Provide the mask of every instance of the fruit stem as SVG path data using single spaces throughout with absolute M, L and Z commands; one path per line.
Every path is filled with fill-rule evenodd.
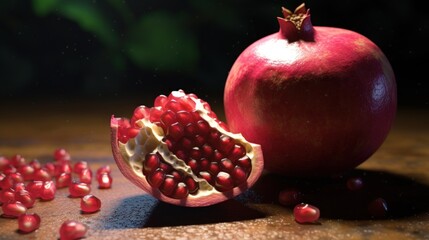
M 279 33 L 290 42 L 294 42 L 299 40 L 310 41 L 314 41 L 314 30 L 313 26 L 311 22 L 310 14 L 310 10 L 305 8 L 305 4 L 303 3 L 296 8 L 294 12 L 292 12 L 288 9 L 282 7 L 282 12 L 285 18 L 277 17 L 279 24 L 280 28 Z

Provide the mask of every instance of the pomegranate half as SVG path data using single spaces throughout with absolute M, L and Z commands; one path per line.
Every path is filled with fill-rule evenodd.
M 154 107 L 150 108 L 143 106 L 136 107 L 132 119 L 111 117 L 111 143 L 115 160 L 120 170 L 126 178 L 148 193 L 162 201 L 177 205 L 195 207 L 212 205 L 226 200 L 238 195 L 253 185 L 259 177 L 263 169 L 263 159 L 261 147 L 245 140 L 242 135 L 229 132 L 226 124 L 219 120 L 207 102 L 200 99 L 194 94 L 186 94 L 181 90 L 172 92 L 169 96 L 160 95 L 155 100 Z
M 381 145 L 388 134 L 395 116 L 397 100 L 395 77 L 389 61 L 380 49 L 367 38 L 360 34 L 349 30 L 331 27 L 312 26 L 310 14 L 303 3 L 293 12 L 283 8 L 284 18 L 278 18 L 280 30 L 253 43 L 242 52 L 233 65 L 226 82 L 224 94 L 224 104 L 227 122 L 232 131 L 240 132 L 248 140 L 261 145 L 264 152 L 265 168 L 269 171 L 292 176 L 315 176 L 336 174 L 352 169 L 370 157 Z

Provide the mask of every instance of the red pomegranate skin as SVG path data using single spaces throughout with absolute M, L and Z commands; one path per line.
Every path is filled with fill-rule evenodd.
M 272 172 L 294 176 L 310 177 L 337 174 L 354 168 L 370 157 L 381 145 L 387 136 L 395 117 L 397 101 L 395 77 L 391 66 L 385 55 L 371 40 L 360 34 L 349 30 L 331 27 L 312 27 L 308 10 L 301 34 L 287 25 L 279 17 L 280 31 L 260 39 L 244 50 L 235 62 L 228 76 L 224 93 L 224 102 L 227 122 L 232 132 L 241 132 L 245 138 L 262 146 L 266 169 Z

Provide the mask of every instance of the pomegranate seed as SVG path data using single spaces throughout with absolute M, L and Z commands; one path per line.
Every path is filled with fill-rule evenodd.
M 38 169 L 42 168 L 42 164 L 40 163 L 38 159 L 33 159 L 33 160 L 29 162 L 29 164 L 32 168 L 33 167 L 34 170 L 38 170 Z
M 216 181 L 215 183 L 217 188 L 221 191 L 226 191 L 231 189 L 234 187 L 234 183 L 232 177 L 231 179 L 231 175 L 225 172 L 219 172 L 216 177 Z
M 13 174 L 11 173 L 16 173 L 17 171 L 17 170 L 13 165 L 9 164 L 10 165 L 6 165 L 3 169 L 3 173 L 6 175 Z
M 354 191 L 362 189 L 363 185 L 363 181 L 362 178 L 358 177 L 353 177 L 348 179 L 346 184 L 348 189 L 352 191 Z
M 61 173 L 56 179 L 56 187 L 59 188 L 64 188 L 69 186 L 71 182 L 72 178 L 71 174 L 69 173 L 63 172 L 65 173 Z
M 90 185 L 89 185 L 85 183 L 73 182 L 69 185 L 69 189 L 70 197 L 82 197 L 89 194 L 91 190 Z
M 165 177 L 166 177 L 164 172 L 165 171 L 160 168 L 158 168 L 158 169 L 147 177 L 147 179 L 150 185 L 154 188 L 159 188 L 164 181 Z
M 69 161 L 71 159 L 70 155 L 67 151 L 67 150 L 63 148 L 59 148 L 54 151 L 54 159 L 57 161 Z
M 79 178 L 80 182 L 87 183 L 87 184 L 91 184 L 92 180 L 92 171 L 88 168 L 84 169 L 82 169 L 82 170 L 79 174 Z
M 51 162 L 47 162 L 49 163 L 46 163 L 43 167 L 48 173 L 51 177 L 55 176 L 55 164 Z
M 233 149 L 232 149 L 231 153 L 229 157 L 231 160 L 235 161 L 245 156 L 246 152 L 244 146 L 243 146 L 239 144 L 235 144 Z
M 302 203 L 295 206 L 293 212 L 296 222 L 301 223 L 312 223 L 316 222 L 319 219 L 320 215 L 320 210 L 316 207 L 312 205 L 303 203 Z
M 188 187 L 189 193 L 195 193 L 199 188 L 199 187 L 195 180 L 191 177 L 186 177 L 184 181 L 187 187 Z
M 155 98 L 154 105 L 156 107 L 164 107 L 168 100 L 166 96 L 164 95 L 159 95 L 159 96 Z
M 281 205 L 287 206 L 292 207 L 290 206 L 295 206 L 301 202 L 302 200 L 302 193 L 299 191 L 295 189 L 288 189 L 280 191 L 278 200 Z
M 3 216 L 9 218 L 16 218 L 20 215 L 26 213 L 27 209 L 21 202 L 17 201 L 13 201 L 13 202 L 4 203 L 2 206 Z
M 55 177 L 57 177 L 61 175 L 62 173 L 66 173 L 71 174 L 72 172 L 72 167 L 70 163 L 68 162 L 59 162 L 55 164 Z
M 4 203 L 11 202 L 15 201 L 16 195 L 16 191 L 13 189 L 9 188 L 9 189 L 2 190 L 0 193 L 0 203 Z
M 143 164 L 143 172 L 145 175 L 154 172 L 160 165 L 160 160 L 158 155 L 156 154 L 148 154 L 145 156 L 145 160 Z
M 33 207 L 35 202 L 35 198 L 26 190 L 20 190 L 15 193 L 15 197 L 16 201 L 18 201 L 22 203 L 27 209 Z
M 193 116 L 189 112 L 181 110 L 183 111 L 177 111 L 176 116 L 178 121 L 181 125 L 186 126 L 188 124 L 193 122 L 194 121 Z
M 168 126 L 167 135 L 169 137 L 174 141 L 178 141 L 184 134 L 184 129 L 182 125 L 180 123 L 176 122 Z
M 96 173 L 96 177 L 97 176 L 103 173 L 109 173 L 109 174 L 111 173 L 111 169 L 109 165 L 105 165 L 97 169 Z
M 79 161 L 75 163 L 73 168 L 73 172 L 77 174 L 79 174 L 83 169 L 87 169 L 89 167 L 87 162 L 85 161 Z
M 111 188 L 112 184 L 112 178 L 108 172 L 104 172 L 104 173 L 99 174 L 97 178 L 99 188 L 102 189 L 106 189 Z
M 41 219 L 39 215 L 35 213 L 27 213 L 19 215 L 18 220 L 18 228 L 20 232 L 24 233 L 28 233 L 32 232 L 36 230 L 40 227 Z
M 388 206 L 386 201 L 382 198 L 376 198 L 369 203 L 368 208 L 369 215 L 375 218 L 381 218 L 386 217 L 386 216 L 388 212 Z
M 189 195 L 189 190 L 186 184 L 182 182 L 179 182 L 172 195 L 173 198 L 180 199 L 187 197 L 188 193 Z
M 61 226 L 59 231 L 60 235 L 60 240 L 74 240 L 79 239 L 84 237 L 87 231 L 87 226 L 80 222 L 72 220 L 66 220 Z
M 234 179 L 236 185 L 239 185 L 245 182 L 247 178 L 247 174 L 241 167 L 237 166 L 233 169 L 233 170 L 231 174 L 233 179 Z
M 24 166 L 20 166 L 17 170 L 22 176 L 25 182 L 26 181 L 33 180 L 34 175 L 35 171 L 33 167 L 30 165 L 22 165 Z
M 160 120 L 160 116 L 162 115 L 163 111 L 162 112 L 161 107 L 154 107 L 150 109 L 150 115 L 149 119 L 152 123 L 159 122 Z
M 186 124 L 184 129 L 185 135 L 185 136 L 189 137 L 193 137 L 197 135 L 198 131 L 198 129 L 196 125 L 192 123 L 187 123 L 189 124 Z
M 19 182 L 21 183 L 15 183 L 13 187 L 14 190 L 17 191 L 26 190 L 26 187 L 24 182 Z
M 87 213 L 92 213 L 100 210 L 101 206 L 101 202 L 100 199 L 93 195 L 86 195 L 81 199 L 81 203 L 80 204 L 82 212 Z
M 46 168 L 43 168 L 36 170 L 33 177 L 35 179 L 33 180 L 40 181 L 48 181 L 52 179 L 52 176 L 49 174 L 47 169 Z
M 227 155 L 231 152 L 235 145 L 235 144 L 234 140 L 230 137 L 229 136 L 221 135 L 219 140 L 220 140 L 218 149 L 224 154 Z
M 162 114 L 160 118 L 161 123 L 166 127 L 169 126 L 174 123 L 177 122 L 176 115 L 173 111 L 169 110 L 168 110 Z M 165 131 L 165 128 L 164 129 Z
M 26 163 L 26 162 L 25 158 L 18 154 L 15 155 L 10 158 L 10 164 L 11 164 L 16 168 L 18 168 L 25 165 Z
M 229 172 L 229 173 L 233 170 L 235 166 L 234 165 L 229 159 L 225 158 L 223 159 L 222 159 L 220 163 L 220 167 L 222 171 Z
M 159 188 L 164 195 L 168 196 L 172 196 L 173 192 L 175 189 L 177 185 L 177 183 L 175 179 L 170 175 L 166 175 L 166 176 L 163 183 L 161 184 L 160 188 Z
M 52 181 L 45 181 L 42 186 L 40 196 L 41 199 L 47 201 L 52 200 L 55 198 L 56 190 L 56 186 L 54 182 Z
M 29 191 L 32 196 L 36 199 L 36 198 L 40 198 L 42 191 L 42 190 L 44 183 L 41 181 L 31 181 L 33 182 L 29 182 L 26 187 L 26 190 Z
M 10 165 L 10 160 L 3 156 L 0 156 L 0 172 L 4 171 L 5 167 Z

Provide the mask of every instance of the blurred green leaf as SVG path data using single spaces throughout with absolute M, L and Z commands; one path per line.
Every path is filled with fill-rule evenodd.
M 58 3 L 58 0 L 33 0 L 33 7 L 36 14 L 40 16 L 44 16 L 50 13 L 55 8 Z
M 162 70 L 166 70 L 191 71 L 195 69 L 198 60 L 199 54 L 196 37 L 193 33 L 187 30 L 183 22 L 179 18 L 165 12 L 154 12 L 143 16 L 137 24 L 130 30 L 129 37 L 126 47 L 127 54 L 139 67 L 152 68 Z
M 69 19 L 78 23 L 82 29 L 92 33 L 104 44 L 108 46 L 112 46 L 116 44 L 117 40 L 116 35 L 112 31 L 110 26 L 108 22 L 103 15 L 101 10 L 91 5 L 89 1 L 79 1 L 75 0 L 73 1 L 64 1 L 58 6 L 58 10 L 60 14 Z

